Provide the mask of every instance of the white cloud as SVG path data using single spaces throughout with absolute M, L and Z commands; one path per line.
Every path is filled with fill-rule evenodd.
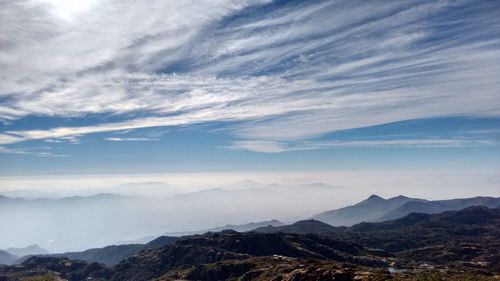
M 242 141 L 236 141 L 230 146 L 226 148 L 230 149 L 243 150 L 266 153 L 276 153 L 283 152 L 288 150 L 284 143 L 279 142 L 275 141 L 266 141 L 258 140 L 254 141 L 250 140 L 244 140 Z
M 149 1 L 145 3 L 115 0 L 95 2 L 77 11 L 69 11 L 57 1 L 47 3 L 36 1 L 1 2 L 0 51 L 1 80 L 0 85 L 0 119 L 14 122 L 0 134 L 0 144 L 6 145 L 29 140 L 75 138 L 87 134 L 153 127 L 186 125 L 217 121 L 242 121 L 229 129 L 239 140 L 236 147 L 255 151 L 276 152 L 283 151 L 282 144 L 300 140 L 305 149 L 304 141 L 332 131 L 370 126 L 411 119 L 464 115 L 469 116 L 500 116 L 500 64 L 498 16 L 489 5 L 477 6 L 473 2 L 389 3 L 369 3 L 305 2 L 237 17 L 247 7 L 255 6 L 268 1 Z M 104 113 L 117 117 L 91 125 L 31 130 L 16 130 L 15 120 L 27 116 L 80 117 Z M 443 14 L 452 6 L 476 7 L 476 11 L 465 18 L 451 20 Z M 53 16 L 54 7 L 71 14 L 71 20 Z M 461 36 L 452 36 L 439 28 L 448 23 L 448 32 L 454 31 Z M 238 18 L 231 22 L 228 17 Z
M 0 153 L 13 154 L 32 155 L 36 156 L 51 157 L 65 157 L 68 155 L 62 154 L 54 153 L 50 151 L 39 151 L 41 150 L 36 151 L 32 148 L 28 150 L 26 149 L 12 148 L 8 148 L 1 146 L 0 147 Z
M 120 142 L 127 141 L 156 141 L 160 139 L 146 138 L 126 138 L 112 137 L 108 137 L 110 138 L 105 138 L 105 140 L 112 141 Z
M 235 141 L 229 146 L 224 148 L 236 150 L 246 150 L 265 153 L 276 153 L 289 151 L 325 149 L 348 148 L 435 148 L 447 148 L 500 146 L 499 141 L 484 139 L 408 139 L 386 140 L 337 140 L 315 141 L 285 142 L 272 141 L 252 140 Z

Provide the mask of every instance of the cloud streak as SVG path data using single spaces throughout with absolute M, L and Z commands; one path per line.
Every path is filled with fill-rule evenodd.
M 1 2 L 2 12 L 0 63 L 2 74 L 0 85 L 0 120 L 11 122 L 0 132 L 0 145 L 7 145 L 30 140 L 74 138 L 88 134 L 153 127 L 164 127 L 216 122 L 238 121 L 226 129 L 236 138 L 235 147 L 254 151 L 275 152 L 297 149 L 328 148 L 377 145 L 405 145 L 401 143 L 306 143 L 316 137 L 334 131 L 371 126 L 412 119 L 453 116 L 500 116 L 500 38 L 499 4 L 492 2 L 459 1 L 451 3 L 440 1 L 398 3 L 337 1 L 153 1 L 143 4 L 117 0 L 92 4 L 87 11 L 81 11 L 70 20 L 54 17 L 53 8 L 36 1 Z M 67 117 L 80 118 L 99 114 L 108 114 L 116 118 L 83 126 L 56 126 L 48 129 L 22 130 L 16 128 L 16 121 L 28 116 Z M 442 144 L 429 139 L 429 146 L 461 145 L 457 139 Z M 406 146 L 426 145 L 409 141 Z
M 326 141 L 311 141 L 291 142 L 242 140 L 233 142 L 227 149 L 242 150 L 246 150 L 264 153 L 277 153 L 290 151 L 307 150 L 328 149 L 351 148 L 452 148 L 475 147 L 491 147 L 500 145 L 499 141 L 482 139 L 480 140 L 458 139 L 400 139 L 396 140 L 346 140 L 338 141 L 334 140 Z
M 0 153 L 13 154 L 26 155 L 30 155 L 46 157 L 64 157 L 68 156 L 64 154 L 53 153 L 49 151 L 34 151 L 33 149 L 29 150 L 22 149 L 16 148 L 8 148 L 1 146 L 0 147 Z
M 108 137 L 110 138 L 105 138 L 105 140 L 118 142 L 137 141 L 156 141 L 160 139 L 146 138 L 126 138 L 112 137 Z

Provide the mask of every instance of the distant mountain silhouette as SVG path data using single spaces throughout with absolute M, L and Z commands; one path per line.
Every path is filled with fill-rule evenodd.
M 48 198 L 26 199 L 18 197 L 8 197 L 0 194 L 0 203 L 5 204 L 12 204 L 17 203 L 28 204 L 32 206 L 40 205 L 44 205 L 48 203 L 57 204 L 61 204 L 84 203 L 98 203 L 104 201 L 115 200 L 134 199 L 134 197 L 124 196 L 116 194 L 108 193 L 101 193 L 88 196 L 78 196 L 80 195 L 57 198 Z
M 333 226 L 350 226 L 365 221 L 376 221 L 386 213 L 399 207 L 409 202 L 414 201 L 421 202 L 426 200 L 410 198 L 403 196 L 394 197 L 389 199 L 385 199 L 376 195 L 372 195 L 365 200 L 354 205 L 338 209 L 327 211 L 314 216 L 312 218 L 329 224 Z
M 18 260 L 18 257 L 11 254 L 5 251 L 0 250 L 0 264 L 6 265 L 10 265 L 14 263 L 17 258 Z
M 225 230 L 234 230 L 238 232 L 244 232 L 252 230 L 257 228 L 271 226 L 281 226 L 285 224 L 277 220 L 273 219 L 273 220 L 264 221 L 260 222 L 253 222 L 245 224 L 234 225 L 230 224 L 224 226 L 220 226 L 208 229 L 195 231 L 173 232 L 165 233 L 166 236 L 183 236 L 190 235 L 201 234 L 209 232 L 219 232 Z
M 338 188 L 319 183 L 294 185 L 264 185 L 244 181 L 240 186 L 198 191 L 182 188 L 175 188 L 176 192 L 181 191 L 186 193 L 172 196 L 147 196 L 143 197 L 103 194 L 92 196 L 81 193 L 77 196 L 57 198 L 29 199 L 0 197 L 0 220 L 6 225 L 10 224 L 15 225 L 21 223 L 22 230 L 18 236 L 13 228 L 5 227 L 0 233 L 0 249 L 26 243 L 36 243 L 42 246 L 51 241 L 47 247 L 50 252 L 57 253 L 86 249 L 108 245 L 144 243 L 150 238 L 139 240 L 134 239 L 154 235 L 185 235 L 231 228 L 242 231 L 277 223 L 269 222 L 263 225 L 251 225 L 246 228 L 236 228 L 241 224 L 249 222 L 260 222 L 275 218 L 302 218 L 319 210 L 327 209 L 337 192 Z M 136 186 L 139 194 L 161 190 L 168 194 L 169 186 L 162 187 L 160 183 L 150 182 L 109 188 L 108 192 L 120 192 L 125 190 L 131 196 Z M 222 228 L 211 228 L 219 225 Z M 17 212 L 8 212 L 15 209 Z
M 342 227 L 338 228 L 322 222 L 315 220 L 302 220 L 304 221 L 299 221 L 290 225 L 274 226 L 268 225 L 270 226 L 261 227 L 251 230 L 253 231 L 263 233 L 276 233 L 280 232 L 287 233 L 295 233 L 302 234 L 313 233 L 317 234 L 328 233 L 338 231 L 338 229 L 343 229 Z
M 472 206 L 484 206 L 494 208 L 500 205 L 500 198 L 486 197 L 477 197 L 471 198 L 431 201 L 422 199 L 405 197 L 401 195 L 393 198 L 385 199 L 377 195 L 373 195 L 365 200 L 354 205 L 321 213 L 314 216 L 312 218 L 329 224 L 333 226 L 351 226 L 358 223 L 365 222 L 377 222 L 391 220 L 399 218 L 413 212 L 434 214 L 450 210 L 458 210 Z
M 151 249 L 166 246 L 164 245 L 169 245 L 173 244 L 180 239 L 178 238 L 180 237 L 163 236 L 161 236 L 145 244 L 144 247 L 146 249 Z
M 456 199 L 447 200 L 425 201 L 410 201 L 406 203 L 395 209 L 388 212 L 379 218 L 378 221 L 383 221 L 390 220 L 402 217 L 412 212 L 425 213 L 431 214 L 445 212 L 443 211 L 458 210 L 463 209 L 472 206 L 483 206 L 491 208 L 497 208 L 500 204 L 500 198 L 486 197 L 472 197 L 474 198 Z
M 19 230 L 7 227 L 3 228 L 0 232 L 1 249 L 10 247 L 6 240 L 16 244 L 29 242 L 44 246 L 48 241 L 52 241 L 47 247 L 47 251 L 56 253 L 72 249 L 86 249 L 93 245 L 104 245 L 111 244 L 121 239 L 115 239 L 125 234 L 133 237 L 143 231 L 132 232 L 135 230 L 149 225 L 146 221 L 151 218 L 151 221 L 160 221 L 153 217 L 157 214 L 160 218 L 160 212 L 152 206 L 155 199 L 148 199 L 110 194 L 98 194 L 90 196 L 74 196 L 59 198 L 27 199 L 0 196 L 0 221 L 6 225 L 19 225 Z M 27 254 L 43 254 L 43 252 L 36 251 Z M 111 223 L 113 223 L 113 227 L 106 227 Z M 132 213 L 141 219 L 133 217 Z M 92 229 L 96 231 L 85 231 Z
M 177 236 L 186 236 L 210 232 L 218 232 L 230 229 L 243 232 L 248 231 L 263 226 L 278 226 L 284 224 L 276 220 L 270 220 L 261 222 L 238 225 L 228 225 L 201 231 L 174 233 L 168 234 L 176 236 L 161 236 L 145 244 L 134 244 L 112 245 L 101 248 L 94 248 L 79 252 L 69 252 L 58 254 L 47 255 L 47 256 L 60 257 L 64 257 L 70 259 L 81 260 L 89 262 L 96 262 L 104 264 L 108 266 L 112 266 L 129 257 L 135 255 L 144 250 L 157 248 L 174 243 L 181 238 Z M 30 256 L 19 255 L 24 257 L 16 261 L 16 263 L 20 263 L 28 259 Z
M 81 260 L 89 262 L 95 262 L 104 264 L 108 266 L 112 266 L 127 258 L 144 250 L 156 248 L 175 243 L 180 238 L 174 237 L 161 236 L 146 244 L 113 245 L 102 248 L 89 249 L 81 252 L 71 252 L 49 255 L 56 257 L 64 257 L 70 259 Z M 17 262 L 21 262 L 24 260 L 20 260 Z
M 234 274 L 246 276 L 256 268 L 276 268 L 272 265 L 283 256 L 289 264 L 295 259 L 310 259 L 343 262 L 374 267 L 383 267 L 388 256 L 402 266 L 415 267 L 430 260 L 435 265 L 449 266 L 463 270 L 473 268 L 476 264 L 463 265 L 462 260 L 473 260 L 483 264 L 493 271 L 497 270 L 495 263 L 500 257 L 497 250 L 500 245 L 500 238 L 497 234 L 500 227 L 500 209 L 491 209 L 479 206 L 436 214 L 428 214 L 412 213 L 402 218 L 392 221 L 376 223 L 362 223 L 349 228 L 343 227 L 337 228 L 312 220 L 301 221 L 289 226 L 271 227 L 266 229 L 279 229 L 287 233 L 259 233 L 255 232 L 239 233 L 231 231 L 186 237 L 171 245 L 143 252 L 124 261 L 117 265 L 112 280 L 145 280 L 170 274 L 182 279 L 173 273 L 181 269 L 190 268 L 190 274 L 197 274 L 189 280 L 214 280 L 207 277 L 211 274 L 222 274 L 221 279 L 227 279 Z M 256 257 L 270 257 L 274 258 L 255 261 Z M 308 234 L 298 234 L 297 230 Z M 256 271 L 257 276 L 262 271 Z M 306 280 L 319 280 L 314 278 Z
M 499 274 L 500 246 L 500 209 L 491 209 L 480 205 L 456 211 L 449 211 L 437 214 L 411 213 L 395 220 L 373 223 L 362 223 L 349 227 L 333 227 L 314 220 L 299 221 L 293 225 L 263 228 L 278 233 L 260 233 L 256 231 L 241 233 L 232 230 L 178 238 L 160 237 L 135 254 L 131 255 L 112 267 L 104 267 L 100 264 L 75 260 L 79 256 L 69 259 L 62 257 L 30 257 L 19 266 L 0 266 L 0 280 L 20 280 L 27 276 L 47 276 L 51 274 L 71 281 L 92 280 L 283 280 L 395 280 L 386 269 L 389 265 L 404 268 L 405 272 L 396 280 L 490 280 L 486 279 L 471 279 L 466 276 L 491 276 Z M 96 250 L 113 255 L 117 252 L 125 252 L 126 247 L 111 246 Z M 426 268 L 430 268 L 433 273 L 441 271 L 444 279 L 423 278 Z M 55 278 L 35 280 L 60 280 Z M 129 245 L 131 249 L 138 246 Z
M 5 251 L 15 256 L 21 257 L 29 255 L 41 255 L 50 253 L 46 250 L 40 247 L 39 245 L 34 244 L 23 248 L 11 248 L 5 249 Z

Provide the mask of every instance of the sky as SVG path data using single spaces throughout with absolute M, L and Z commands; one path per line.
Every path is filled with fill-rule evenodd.
M 412 171 L 445 171 L 451 180 L 465 171 L 485 176 L 475 184 L 489 183 L 489 194 L 499 193 L 500 161 L 500 1 L 328 1 L 212 0 L 208 1 L 44 0 L 0 1 L 0 189 L 12 189 L 12 176 L 19 180 L 51 175 L 73 175 L 187 173 L 186 180 L 194 173 L 242 173 L 238 180 L 252 178 L 252 172 L 292 173 L 296 171 L 312 173 L 334 171 L 397 171 L 410 175 Z

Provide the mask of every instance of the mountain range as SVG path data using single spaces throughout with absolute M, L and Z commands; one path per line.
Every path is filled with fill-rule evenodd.
M 317 220 L 309 219 L 311 220 L 305 220 L 299 221 L 289 225 L 285 225 L 277 226 L 270 225 L 256 228 L 253 231 L 261 233 L 280 233 L 278 232 L 287 233 L 291 233 L 304 234 L 311 233 L 320 234 L 336 232 L 346 228 L 344 227 L 335 227 Z
M 4 225 L 17 226 L 2 228 L 0 235 L 0 249 L 23 245 L 27 242 L 45 246 L 49 252 L 72 252 L 119 243 L 142 242 L 133 240 L 139 237 L 158 236 L 165 233 L 188 234 L 178 232 L 185 231 L 210 230 L 214 226 L 237 225 L 249 222 L 257 222 L 275 219 L 282 221 L 294 221 L 314 214 L 321 210 L 329 208 L 333 199 L 339 200 L 339 188 L 320 184 L 291 186 L 271 185 L 259 185 L 255 183 L 245 183 L 241 186 L 213 189 L 206 189 L 197 191 L 183 190 L 183 194 L 167 197 L 158 196 L 154 197 L 126 196 L 118 194 L 98 194 L 90 196 L 74 196 L 59 198 L 28 199 L 0 196 L 0 220 Z M 109 189 L 118 192 L 130 193 L 138 185 L 126 185 Z M 157 183 L 147 183 L 140 185 L 153 193 L 157 189 L 168 191 L 167 187 L 157 187 Z
M 442 211 L 464 208 L 473 205 L 480 205 L 490 207 L 496 207 L 500 205 L 500 198 L 486 197 L 432 201 L 402 196 L 385 199 L 375 194 L 365 200 L 352 206 L 326 212 L 313 216 L 314 219 L 300 221 L 286 226 L 278 220 L 269 220 L 238 225 L 230 224 L 220 227 L 208 228 L 204 230 L 172 233 L 166 233 L 163 237 L 168 240 L 165 244 L 173 243 L 177 238 L 172 236 L 189 236 L 211 232 L 216 232 L 231 229 L 241 232 L 245 232 L 253 230 L 262 233 L 291 232 L 300 234 L 313 233 L 319 234 L 330 233 L 338 233 L 344 231 L 347 227 L 337 227 L 341 225 L 351 225 L 363 222 L 375 222 L 402 217 L 412 212 L 427 213 L 436 213 Z M 104 203 L 117 208 L 116 212 L 121 211 L 123 207 L 142 202 L 140 198 L 126 197 L 110 194 L 102 194 L 89 197 L 81 197 L 77 196 L 60 199 L 46 199 L 30 200 L 2 197 L 3 202 L 0 207 L 8 205 L 21 206 L 28 209 L 34 206 L 49 204 L 54 208 L 53 212 L 60 210 L 58 206 L 65 205 L 73 207 L 74 211 L 80 209 L 75 215 L 81 212 L 98 212 L 100 208 L 93 210 L 93 206 L 99 206 Z M 122 260 L 143 250 L 152 248 L 151 243 L 157 243 L 153 236 L 141 241 L 122 243 L 96 248 L 89 249 L 84 251 L 72 251 L 54 255 L 93 262 L 97 262 L 110 266 L 114 265 Z M 23 252 L 10 247 L 7 251 L 10 255 L 4 253 L 0 263 L 10 264 L 16 261 L 21 262 L 31 255 L 48 254 L 44 249 L 28 249 Z M 71 237 L 77 239 L 89 231 L 79 226 L 80 234 Z M 118 218 L 127 214 L 131 217 L 132 213 L 118 214 Z M 99 227 L 106 227 L 104 221 L 98 224 Z M 73 216 L 66 215 L 68 219 Z M 96 233 L 101 229 L 95 229 Z
M 14 263 L 20 259 L 20 257 L 22 257 L 34 255 L 44 255 L 49 253 L 48 251 L 35 244 L 22 248 L 16 248 L 12 247 L 7 249 L 1 250 L 0 251 L 0 264 L 4 264 L 9 265 Z
M 107 266 L 112 266 L 129 257 L 135 255 L 144 250 L 157 248 L 175 243 L 179 238 L 177 237 L 161 236 L 145 244 L 112 245 L 101 248 L 96 248 L 78 252 L 69 252 L 58 254 L 44 255 L 48 257 L 63 257 L 75 260 L 83 260 L 91 263 L 94 262 L 106 265 Z M 24 260 L 20 260 L 17 262 L 21 262 Z
M 13 264 L 19 257 L 13 255 L 5 251 L 1 250 L 0 251 L 0 264 L 9 265 Z
M 358 223 L 365 222 L 377 222 L 395 219 L 405 216 L 410 213 L 415 212 L 432 214 L 452 210 L 458 210 L 472 206 L 484 206 L 494 208 L 500 206 L 500 197 L 477 197 L 461 199 L 441 200 L 437 200 L 433 201 L 422 199 L 405 197 L 401 195 L 387 199 L 381 197 L 377 195 L 371 195 L 369 198 L 354 205 L 338 209 L 331 210 L 312 216 L 312 219 L 318 220 L 334 226 L 351 226 Z
M 244 232 L 253 230 L 257 228 L 271 226 L 281 226 L 285 224 L 277 220 L 273 219 L 274 220 L 270 220 L 259 222 L 250 222 L 252 223 L 233 225 L 235 224 L 228 224 L 224 226 L 220 226 L 208 229 L 195 231 L 173 232 L 166 233 L 163 235 L 170 236 L 185 236 L 190 235 L 201 234 L 209 232 L 219 232 L 225 230 L 233 230 L 239 232 Z
M 269 220 L 271 221 L 256 222 L 239 225 L 229 225 L 203 230 L 190 232 L 176 233 L 169 233 L 163 236 L 158 237 L 146 243 L 140 244 L 136 243 L 130 244 L 112 245 L 100 248 L 95 248 L 77 252 L 69 252 L 49 255 L 45 252 L 37 254 L 18 255 L 7 260 L 11 262 L 3 264 L 21 263 L 33 255 L 41 255 L 49 257 L 63 257 L 75 260 L 82 260 L 90 263 L 95 262 L 103 264 L 107 266 L 113 266 L 117 264 L 128 257 L 135 255 L 144 250 L 156 248 L 172 244 L 179 240 L 179 236 L 188 236 L 212 232 L 218 232 L 230 229 L 241 232 L 250 231 L 256 228 L 267 226 L 280 226 L 284 224 L 276 220 Z M 19 259 L 18 257 L 24 257 Z
M 5 249 L 5 251 L 15 256 L 21 257 L 29 255 L 38 255 L 49 254 L 49 252 L 38 245 L 37 244 L 33 244 L 23 248 L 16 248 L 12 247 L 7 249 Z
M 45 278 L 36 280 L 58 280 L 62 278 L 72 281 L 89 280 L 255 280 L 394 280 L 494 280 L 494 275 L 500 274 L 500 252 L 500 209 L 475 206 L 456 211 L 449 211 L 437 214 L 412 213 L 395 220 L 373 223 L 362 223 L 349 227 L 330 227 L 319 221 L 309 220 L 286 226 L 269 227 L 281 230 L 273 233 L 262 233 L 257 230 L 243 233 L 230 230 L 182 237 L 175 241 L 163 242 L 128 257 L 114 266 L 107 267 L 101 264 L 75 260 L 64 257 L 32 256 L 17 266 L 0 266 L 0 280 L 19 280 L 26 276 L 37 276 Z M 387 267 L 398 268 L 398 272 L 390 273 Z

